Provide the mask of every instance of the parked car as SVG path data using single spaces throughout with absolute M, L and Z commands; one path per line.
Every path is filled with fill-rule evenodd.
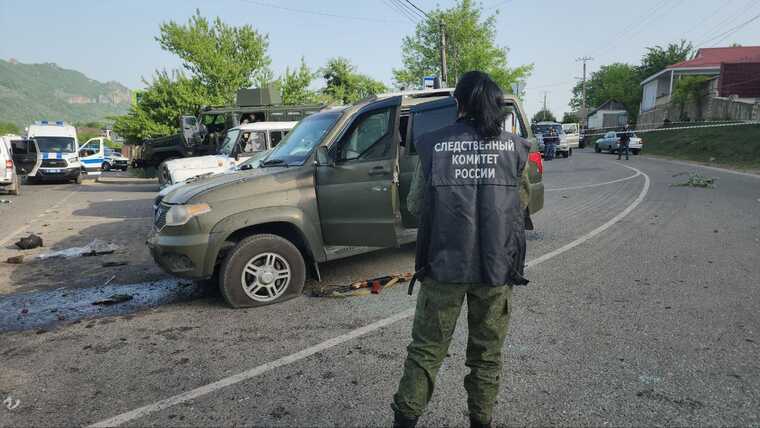
M 601 153 L 604 149 L 610 153 L 615 153 L 618 151 L 621 132 L 609 131 L 603 137 L 596 140 L 594 144 L 595 153 Z M 640 153 L 643 147 L 643 142 L 641 138 L 637 137 L 634 132 L 630 132 L 629 150 L 632 154 L 637 155 Z
M 533 132 L 536 136 L 540 152 L 544 153 L 545 144 L 544 144 L 543 135 L 548 133 L 550 129 L 554 129 L 559 137 L 559 144 L 557 144 L 556 151 L 557 156 L 561 156 L 566 158 L 572 155 L 572 148 L 568 145 L 567 136 L 563 130 L 562 124 L 555 122 L 545 122 L 538 122 L 532 125 Z
M 20 184 L 21 179 L 16 171 L 11 144 L 11 141 L 16 140 L 21 140 L 20 136 L 8 134 L 10 135 L 0 136 L 0 169 L 0 189 L 9 192 L 10 194 L 17 195 L 20 193 Z
M 213 176 L 180 186 L 164 196 L 155 213 L 153 231 L 146 242 L 154 259 L 166 272 L 182 277 L 198 279 L 216 276 L 224 298 L 233 307 L 259 306 L 278 302 L 300 295 L 308 272 L 319 279 L 319 263 L 415 241 L 417 218 L 407 210 L 406 199 L 418 158 L 414 143 L 418 136 L 455 122 L 457 108 L 450 89 L 385 95 L 371 98 L 348 107 L 321 111 L 304 118 L 256 168 Z M 530 214 L 543 208 L 542 163 L 534 140 L 534 146 L 527 165 L 531 190 Z M 508 113 L 505 124 L 521 136 L 533 139 L 517 98 L 505 96 L 504 107 Z
M 125 157 L 117 150 L 106 147 L 104 151 L 105 153 L 104 160 L 102 164 L 102 171 L 117 170 L 126 171 L 128 168 L 129 159 Z
M 567 145 L 569 149 L 570 155 L 574 149 L 580 148 L 580 128 L 578 123 L 563 123 L 562 128 L 566 138 Z
M 263 152 L 277 146 L 297 122 L 258 122 L 240 125 L 228 130 L 218 152 L 213 155 L 183 158 L 166 161 L 159 166 L 158 173 L 159 184 L 162 188 L 188 179 L 194 176 L 206 174 L 223 172 L 233 168 L 259 153 Z

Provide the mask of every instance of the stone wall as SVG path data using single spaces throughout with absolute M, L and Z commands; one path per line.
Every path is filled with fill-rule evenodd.
M 727 120 L 760 121 L 760 100 L 737 100 L 713 96 L 713 93 L 702 98 L 700 105 L 692 101 L 681 107 L 672 103 L 658 107 L 652 110 L 640 113 L 638 119 L 637 128 L 652 127 L 661 127 L 666 119 L 672 122 L 679 122 L 683 120 L 694 121 L 718 121 Z

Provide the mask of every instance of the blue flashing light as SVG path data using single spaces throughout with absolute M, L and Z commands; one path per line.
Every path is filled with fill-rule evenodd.
M 56 125 L 60 126 L 64 126 L 64 121 L 60 120 L 61 121 L 56 121 Z

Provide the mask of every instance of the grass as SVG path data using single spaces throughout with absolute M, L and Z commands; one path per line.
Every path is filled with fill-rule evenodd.
M 744 169 L 760 169 L 760 125 L 741 125 L 743 126 L 690 129 L 662 131 L 640 134 L 644 141 L 643 153 L 647 154 L 658 155 L 679 159 L 723 165 Z

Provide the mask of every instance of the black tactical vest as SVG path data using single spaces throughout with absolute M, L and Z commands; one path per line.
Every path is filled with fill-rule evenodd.
M 419 137 L 416 143 L 425 179 L 424 203 L 418 221 L 417 254 L 415 264 L 417 277 L 423 279 L 428 276 L 440 282 L 457 283 L 479 283 L 496 286 L 505 285 L 524 285 L 529 282 L 523 277 L 526 248 L 524 216 L 519 197 L 520 178 L 527 161 L 530 145 L 529 141 L 505 131 L 498 137 L 487 139 L 479 138 L 475 129 L 468 121 L 460 119 L 455 124 Z

